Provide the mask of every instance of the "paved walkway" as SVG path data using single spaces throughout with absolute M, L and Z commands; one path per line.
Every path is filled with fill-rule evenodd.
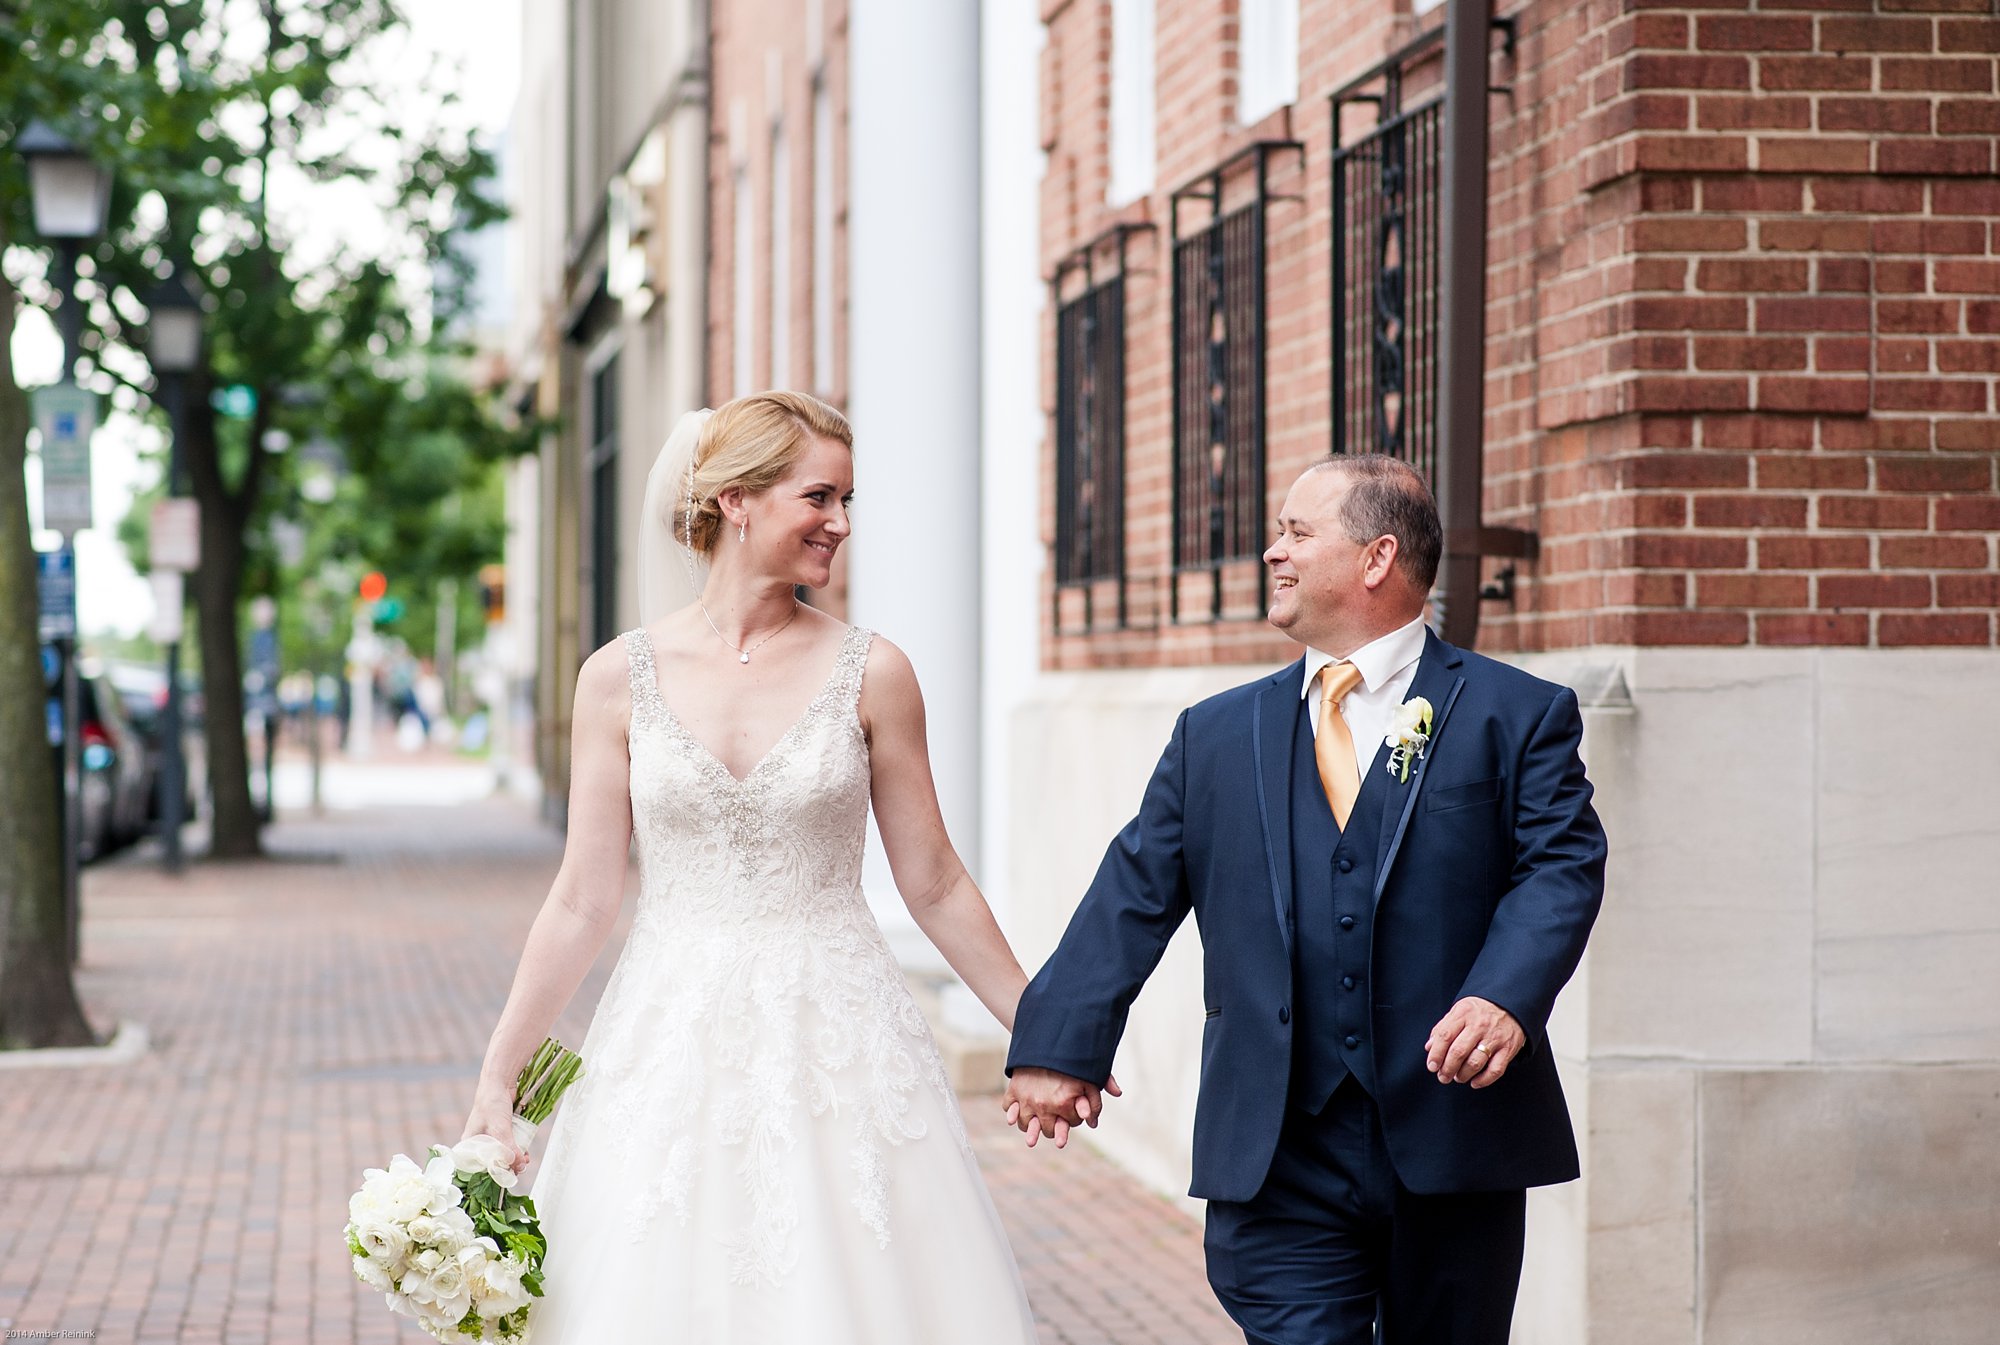
M 274 827 L 269 861 L 198 865 L 176 882 L 135 856 L 87 871 L 80 993 L 100 1030 L 129 1019 L 146 1025 L 153 1046 L 134 1063 L 67 1069 L 0 1067 L 0 1331 L 9 1337 L 85 1338 L 138 1345 L 367 1345 L 427 1339 L 352 1279 L 338 1233 L 361 1168 L 459 1132 L 485 1040 L 501 1007 L 523 938 L 559 862 L 559 840 L 518 804 L 492 801 L 338 813 Z M 1198 1228 L 1172 1203 L 1146 1192 L 1086 1145 L 1028 1153 L 987 1096 L 966 1102 L 980 1157 L 1012 1237 L 1048 1345 L 1190 1345 L 1238 1341 L 1204 1283 Z M 622 938 L 614 938 L 557 1033 L 579 1042 Z

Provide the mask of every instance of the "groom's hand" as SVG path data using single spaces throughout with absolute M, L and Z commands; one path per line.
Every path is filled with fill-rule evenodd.
M 1468 1082 L 1473 1089 L 1485 1088 L 1499 1081 L 1526 1043 L 1525 1033 L 1513 1016 L 1484 998 L 1469 996 L 1458 1001 L 1432 1031 L 1427 1041 L 1427 1067 L 1441 1083 Z
M 1108 1078 L 1103 1090 L 1082 1080 L 1051 1070 L 1022 1066 L 1013 1071 L 1003 1103 L 1009 1123 L 1026 1133 L 1028 1146 L 1033 1148 L 1042 1134 L 1051 1135 L 1059 1149 L 1066 1146 L 1070 1127 L 1080 1124 L 1096 1125 L 1101 1111 L 1103 1091 L 1119 1097 L 1122 1093 L 1114 1078 Z

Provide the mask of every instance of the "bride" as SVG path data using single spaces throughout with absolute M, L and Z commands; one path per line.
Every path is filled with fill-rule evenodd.
M 649 621 L 589 656 L 576 683 L 568 838 L 560 872 L 530 932 L 508 1000 L 487 1050 L 466 1130 L 511 1142 L 512 1082 L 576 989 L 615 925 L 634 833 L 642 871 L 636 917 L 581 1049 L 585 1072 L 556 1115 L 535 1197 L 551 1247 L 534 1325 L 537 1345 L 638 1341 L 900 1343 L 1033 1341 L 1031 1311 L 932 1039 L 859 890 L 867 812 L 871 801 L 895 880 L 917 923 L 1000 1022 L 1010 1027 L 1026 977 L 944 831 L 929 765 L 921 694 L 910 663 L 896 646 L 799 603 L 797 586 L 824 587 L 851 522 L 852 434 L 840 412 L 805 394 L 769 391 L 684 417 L 652 470 L 641 527 L 642 611 Z M 663 617 L 650 610 L 676 542 L 709 561 L 696 603 Z

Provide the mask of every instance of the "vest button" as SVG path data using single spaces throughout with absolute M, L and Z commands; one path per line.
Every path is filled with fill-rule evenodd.
M 1341 984 L 1343 988 L 1349 990 L 1354 989 L 1356 983 L 1355 979 L 1352 975 L 1342 976 Z
M 1352 1050 L 1357 1048 L 1360 1044 L 1360 1040 L 1358 1036 L 1350 1034 L 1344 1038 L 1344 1044 L 1346 1048 Z
M 1278 1020 L 1282 1025 L 1290 1022 L 1290 1015 L 1288 1007 L 1281 1006 L 1278 1012 Z
M 1345 874 L 1349 873 L 1354 869 L 1353 861 L 1349 858 L 1344 856 L 1339 859 L 1337 866 L 1340 873 Z
M 1339 926 L 1344 930 L 1350 930 L 1354 927 L 1355 923 L 1354 917 L 1350 916 L 1342 916 L 1339 920 Z

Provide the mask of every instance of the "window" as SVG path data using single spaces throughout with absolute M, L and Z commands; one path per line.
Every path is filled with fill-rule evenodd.
M 1337 136 L 1333 157 L 1333 452 L 1384 453 L 1407 460 L 1430 481 L 1436 481 L 1440 399 L 1442 142 L 1445 101 L 1440 94 L 1410 107 L 1403 104 L 1399 68 L 1393 65 L 1376 79 L 1358 80 L 1335 103 L 1362 103 L 1376 112 L 1377 125 L 1352 138 Z
M 587 456 L 591 516 L 590 543 L 591 588 L 590 607 L 592 648 L 602 646 L 618 634 L 617 592 L 619 491 L 618 414 L 618 357 L 614 352 L 591 376 L 590 405 L 591 444 Z
M 1123 275 L 1093 286 L 1060 305 L 1057 316 L 1056 499 L 1056 581 L 1059 586 L 1083 585 L 1124 576 L 1124 499 L 1123 436 L 1124 382 Z M 1084 629 L 1094 624 L 1089 593 L 1082 603 Z M 1125 617 L 1122 591 L 1117 602 L 1120 625 Z M 1058 627 L 1064 624 L 1059 604 Z
M 834 300 L 835 239 L 834 234 L 834 131 L 832 107 L 824 69 L 814 79 L 812 118 L 812 375 L 814 388 L 824 397 L 834 395 L 835 307 Z
M 770 145 L 770 232 L 769 295 L 770 387 L 787 388 L 791 383 L 790 356 L 791 241 L 789 158 L 782 124 L 773 124 Z
M 1268 183 L 1270 158 L 1281 150 L 1302 161 L 1304 147 L 1293 141 L 1265 141 L 1251 145 L 1205 177 L 1179 190 L 1172 199 L 1174 526 L 1171 619 L 1190 619 L 1180 575 L 1196 570 L 1210 575 L 1206 619 L 1262 616 L 1266 580 L 1260 557 L 1266 543 L 1265 453 L 1265 218 L 1271 201 L 1298 201 L 1297 195 L 1273 196 Z M 1206 206 L 1207 218 L 1191 229 L 1182 218 Z
M 732 322 L 733 349 L 732 374 L 733 396 L 743 396 L 755 391 L 754 354 L 754 323 L 755 319 L 753 250 L 754 244 L 754 206 L 747 164 L 739 163 L 734 172 L 732 190 L 733 229 L 733 285 Z
M 1115 207 L 1149 194 L 1155 182 L 1155 0 L 1112 0 L 1111 92 L 1110 97 L 1110 167 L 1107 202 Z
M 1238 51 L 1238 122 L 1250 126 L 1278 109 L 1295 102 L 1298 98 L 1299 30 L 1299 0 L 1240 0 Z

